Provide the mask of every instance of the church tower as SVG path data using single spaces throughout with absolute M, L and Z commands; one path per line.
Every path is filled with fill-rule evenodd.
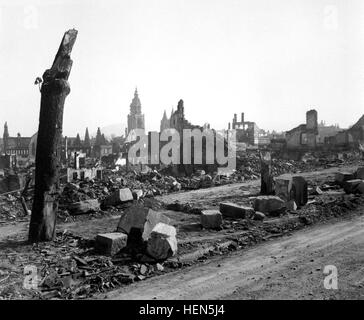
M 160 132 L 162 132 L 166 129 L 170 128 L 170 121 L 167 116 L 166 113 L 166 111 L 164 111 L 163 117 L 161 121 L 160 128 Z
M 134 97 L 130 105 L 130 112 L 128 116 L 128 134 L 131 130 L 136 129 L 140 129 L 144 130 L 145 128 L 144 114 L 142 114 L 141 109 L 141 103 L 138 94 L 137 88 L 136 88 L 134 93 Z
M 84 145 L 86 148 L 91 147 L 91 143 L 89 133 L 88 128 L 86 128 L 84 140 Z

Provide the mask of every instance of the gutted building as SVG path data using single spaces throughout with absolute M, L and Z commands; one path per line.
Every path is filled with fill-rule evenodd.
M 334 136 L 332 136 L 328 137 L 325 141 L 329 146 L 334 147 L 344 148 L 347 147 L 357 147 L 359 144 L 364 142 L 364 114 L 353 126 L 346 130 L 343 130 L 339 132 Z
M 306 112 L 306 124 L 302 124 L 297 127 L 292 129 L 285 134 L 286 140 L 286 145 L 288 149 L 307 149 L 305 148 L 311 149 L 316 148 L 317 144 L 318 131 L 317 110 L 310 110 Z
M 348 129 L 348 134 L 350 134 L 354 143 L 356 143 L 360 141 L 363 142 L 364 140 L 364 114 L 353 126 Z
M 245 121 L 244 117 L 244 113 L 241 113 L 241 121 L 238 121 L 237 116 L 237 114 L 234 114 L 234 117 L 232 123 L 232 127 L 230 123 L 228 125 L 228 130 L 232 129 L 236 131 L 236 139 L 238 143 L 245 143 L 249 145 L 255 146 L 258 145 L 259 141 L 259 134 L 260 130 L 256 124 L 255 122 Z
M 318 126 L 318 136 L 317 143 L 320 144 L 324 144 L 326 140 L 330 137 L 334 136 L 339 133 L 343 129 L 340 129 L 339 125 L 326 125 L 322 120 Z

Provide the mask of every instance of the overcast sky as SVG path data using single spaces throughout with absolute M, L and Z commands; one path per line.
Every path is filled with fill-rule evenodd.
M 1 135 L 3 123 L 8 120 L 10 135 L 20 132 L 24 136 L 33 134 L 38 128 L 40 94 L 33 81 L 50 67 L 64 32 L 72 27 L 80 31 L 72 53 L 74 63 L 70 78 L 71 92 L 66 101 L 64 116 L 64 135 L 74 136 L 78 131 L 83 136 L 86 125 L 92 133 L 99 127 L 126 122 L 129 106 L 137 85 L 148 130 L 158 130 L 164 108 L 168 114 L 181 98 L 185 101 L 185 115 L 190 122 L 201 125 L 208 121 L 215 129 L 226 128 L 234 113 L 245 112 L 246 120 L 255 121 L 261 129 L 289 130 L 305 121 L 305 112 L 312 108 L 317 109 L 319 118 L 330 124 L 339 123 L 343 128 L 353 124 L 364 112 L 364 0 L 184 0 L 104 0 L 100 1 L 62 0 L 0 0 L 0 111 Z

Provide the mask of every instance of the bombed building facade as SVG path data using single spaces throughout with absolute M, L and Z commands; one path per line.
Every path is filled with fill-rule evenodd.
M 242 120 L 238 121 L 237 114 L 234 114 L 234 117 L 232 121 L 232 127 L 230 123 L 228 125 L 228 130 L 232 129 L 236 131 L 236 139 L 238 143 L 246 143 L 246 144 L 254 146 L 258 144 L 259 140 L 259 129 L 255 122 L 247 121 L 245 121 L 245 117 L 244 113 L 241 113 L 241 119 Z
M 285 143 L 284 148 L 291 150 L 321 150 L 350 149 L 357 149 L 358 145 L 364 141 L 364 115 L 351 127 L 345 130 L 336 125 L 327 126 L 322 120 L 320 124 L 318 124 L 318 116 L 316 110 L 311 110 L 306 113 L 306 124 L 302 124 L 295 128 L 285 133 Z
M 309 110 L 306 114 L 306 123 L 298 126 L 294 128 L 289 131 L 287 131 L 285 136 L 288 149 L 299 149 L 316 148 L 317 144 L 318 129 L 317 110 Z
M 331 147 L 334 148 L 346 149 L 351 148 L 356 148 L 360 145 L 364 145 L 364 115 L 362 115 L 360 119 L 352 126 L 348 129 L 339 131 L 336 135 L 328 137 L 325 142 Z

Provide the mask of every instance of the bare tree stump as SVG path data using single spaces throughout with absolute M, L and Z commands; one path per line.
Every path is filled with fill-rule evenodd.
M 72 61 L 70 55 L 77 36 L 77 31 L 73 29 L 66 32 L 64 35 L 51 69 L 46 70 L 43 75 L 43 83 L 41 87 L 41 101 L 36 155 L 35 189 L 29 232 L 29 242 L 49 241 L 53 240 L 55 232 L 57 211 L 58 207 L 59 175 L 61 142 L 63 118 L 63 112 L 65 100 L 70 91 L 68 79 L 72 66 Z
M 271 156 L 270 152 L 266 151 L 266 152 L 262 151 L 260 154 L 261 174 L 261 192 L 259 192 L 263 195 L 270 195 L 274 194 L 274 188 L 272 172 L 271 167 Z

